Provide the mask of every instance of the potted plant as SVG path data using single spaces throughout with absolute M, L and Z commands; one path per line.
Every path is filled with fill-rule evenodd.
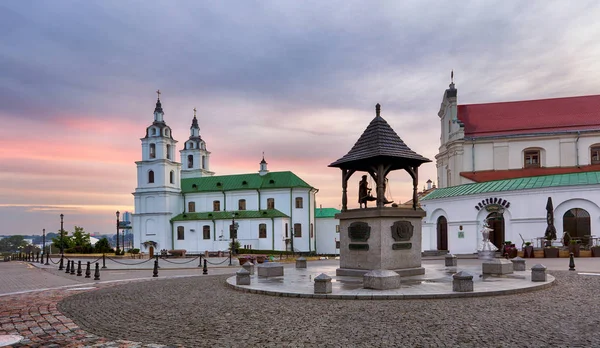
M 574 257 L 579 257 L 580 255 L 580 245 L 579 241 L 572 239 L 570 241 L 569 248 L 569 252 L 572 253 L 573 253 Z
M 523 252 L 524 258 L 534 258 L 534 248 L 531 244 L 531 242 L 525 242 L 525 247 L 524 245 Z
M 591 256 L 594 257 L 600 257 L 600 246 L 593 246 L 590 248 L 591 252 Z
M 553 246 L 549 246 L 544 248 L 544 258 L 558 258 L 559 256 L 559 250 L 558 248 Z

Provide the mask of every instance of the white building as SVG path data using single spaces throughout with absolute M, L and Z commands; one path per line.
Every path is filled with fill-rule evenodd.
M 197 119 L 195 113 L 190 130 L 190 136 L 180 151 L 181 163 L 175 160 L 176 141 L 164 120 L 164 112 L 159 98 L 154 113 L 154 121 L 146 130 L 146 135 L 142 139 L 142 159 L 136 163 L 138 182 L 134 193 L 135 201 L 135 212 L 132 218 L 132 228 L 136 247 L 151 254 L 159 250 L 185 249 L 188 253 L 227 250 L 233 238 L 229 228 L 234 222 L 238 226 L 236 239 L 242 247 L 264 250 L 294 250 L 302 252 L 318 252 L 315 222 L 315 199 L 316 189 L 291 172 L 268 172 L 266 160 L 261 160 L 259 173 L 216 176 L 210 169 L 210 153 L 201 137 Z M 324 231 L 329 231 L 330 227 L 323 227 Z
M 481 238 L 480 230 L 486 219 L 494 229 L 490 239 L 498 248 L 507 239 L 521 247 L 522 239 L 538 243 L 546 228 L 546 205 L 548 197 L 552 198 L 554 209 L 554 222 L 559 240 L 565 230 L 573 237 L 582 239 L 587 243 L 590 235 L 598 235 L 600 208 L 600 96 L 587 96 L 458 106 L 456 86 L 452 82 L 444 94 L 439 114 L 441 125 L 441 146 L 436 157 L 439 188 L 425 196 L 420 204 L 427 213 L 423 227 L 423 250 L 448 250 L 453 253 L 474 253 Z
M 336 214 L 340 213 L 340 210 L 333 208 L 323 208 L 321 207 L 316 209 L 315 215 L 316 221 L 316 228 L 315 235 L 316 233 L 317 250 L 319 254 L 338 255 L 339 251 L 340 233 L 339 220 L 335 218 Z

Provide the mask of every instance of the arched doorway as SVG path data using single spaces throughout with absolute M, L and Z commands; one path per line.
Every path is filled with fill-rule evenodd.
M 154 257 L 154 248 L 155 247 L 151 246 L 149 248 L 149 257 L 152 258 Z
M 486 219 L 489 226 L 493 230 L 490 234 L 490 241 L 500 250 L 505 241 L 505 235 L 504 220 L 503 215 L 497 212 L 492 212 L 494 213 L 489 214 Z
M 444 216 L 440 216 L 437 220 L 437 250 L 448 250 L 448 243 L 447 224 L 447 220 Z
M 563 216 L 563 231 L 568 232 L 571 238 L 577 238 L 583 241 L 584 243 L 587 242 L 586 237 L 587 236 L 591 235 L 591 225 L 590 214 L 586 210 L 579 208 L 573 208 L 566 212 Z

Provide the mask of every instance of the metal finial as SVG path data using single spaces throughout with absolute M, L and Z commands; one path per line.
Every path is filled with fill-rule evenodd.
M 196 108 L 193 109 L 194 113 L 194 117 L 196 117 L 196 110 L 197 112 Z
M 453 75 L 454 77 L 453 68 L 451 71 L 451 83 L 453 83 Z
M 158 99 L 160 99 L 160 94 L 161 94 L 160 90 L 157 90 L 156 92 L 158 96 Z
M 380 106 L 379 102 L 377 105 L 376 103 L 376 116 L 379 117 L 380 117 L 381 104 Z

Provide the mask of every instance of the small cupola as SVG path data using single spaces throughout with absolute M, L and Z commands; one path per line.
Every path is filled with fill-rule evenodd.
M 260 164 L 260 168 L 259 173 L 261 176 L 265 175 L 269 172 L 267 168 L 267 163 L 264 158 L 264 153 L 263 151 L 263 156 L 261 161 Z
M 428 179 L 430 180 L 427 180 L 426 185 L 427 183 L 427 190 L 433 189 L 432 188 L 432 180 Z
M 154 112 L 154 122 L 164 122 L 163 116 L 164 118 L 164 113 L 162 107 L 160 99 L 160 94 L 161 94 L 160 90 L 156 90 L 158 91 L 156 92 L 158 96 Z

